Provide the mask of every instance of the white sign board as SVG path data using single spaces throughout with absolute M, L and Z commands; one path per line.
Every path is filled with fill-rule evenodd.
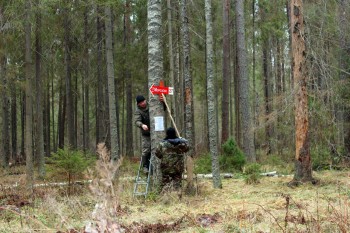
M 154 116 L 155 124 L 155 131 L 164 131 L 164 117 L 162 116 L 156 116 L 155 118 Z

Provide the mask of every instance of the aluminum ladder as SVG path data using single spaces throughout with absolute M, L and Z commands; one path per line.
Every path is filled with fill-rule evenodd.
M 142 175 L 142 168 L 143 170 L 142 162 L 142 158 L 140 161 L 138 172 L 137 171 L 137 176 L 135 180 L 133 193 L 133 197 L 138 196 L 142 196 L 146 197 L 148 193 L 150 184 L 150 179 L 152 171 L 152 163 L 150 162 L 149 166 L 149 170 L 147 174 L 147 178 L 145 175 Z

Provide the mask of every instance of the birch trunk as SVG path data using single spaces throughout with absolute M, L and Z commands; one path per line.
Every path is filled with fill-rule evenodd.
M 148 0 L 148 10 L 147 14 L 148 24 L 147 28 L 148 30 L 148 88 L 159 83 L 162 78 L 163 72 L 163 55 L 161 43 L 162 35 L 162 14 L 161 0 Z M 155 117 L 159 117 L 163 119 L 164 123 L 164 115 L 163 106 L 161 102 L 159 101 L 158 96 L 151 95 L 149 99 L 149 105 L 151 140 L 151 161 L 153 168 L 153 176 L 154 184 L 157 188 L 162 178 L 159 167 L 160 163 L 154 154 L 156 148 L 158 144 L 164 137 L 164 131 L 155 131 Z

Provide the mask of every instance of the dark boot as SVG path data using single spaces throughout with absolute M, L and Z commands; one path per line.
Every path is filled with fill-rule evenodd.
M 149 165 L 149 157 L 147 156 L 142 156 L 142 164 L 143 168 L 147 168 L 148 171 Z

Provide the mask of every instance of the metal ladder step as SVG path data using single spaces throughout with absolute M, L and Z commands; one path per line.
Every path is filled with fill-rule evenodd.
M 141 172 L 142 174 L 142 159 L 141 159 L 139 167 L 137 174 L 137 176 L 135 180 L 133 193 L 133 197 L 138 196 L 142 196 L 146 197 L 148 193 L 150 181 L 151 172 L 148 172 L 147 177 L 142 177 Z M 150 162 L 149 171 L 151 171 L 151 164 Z

